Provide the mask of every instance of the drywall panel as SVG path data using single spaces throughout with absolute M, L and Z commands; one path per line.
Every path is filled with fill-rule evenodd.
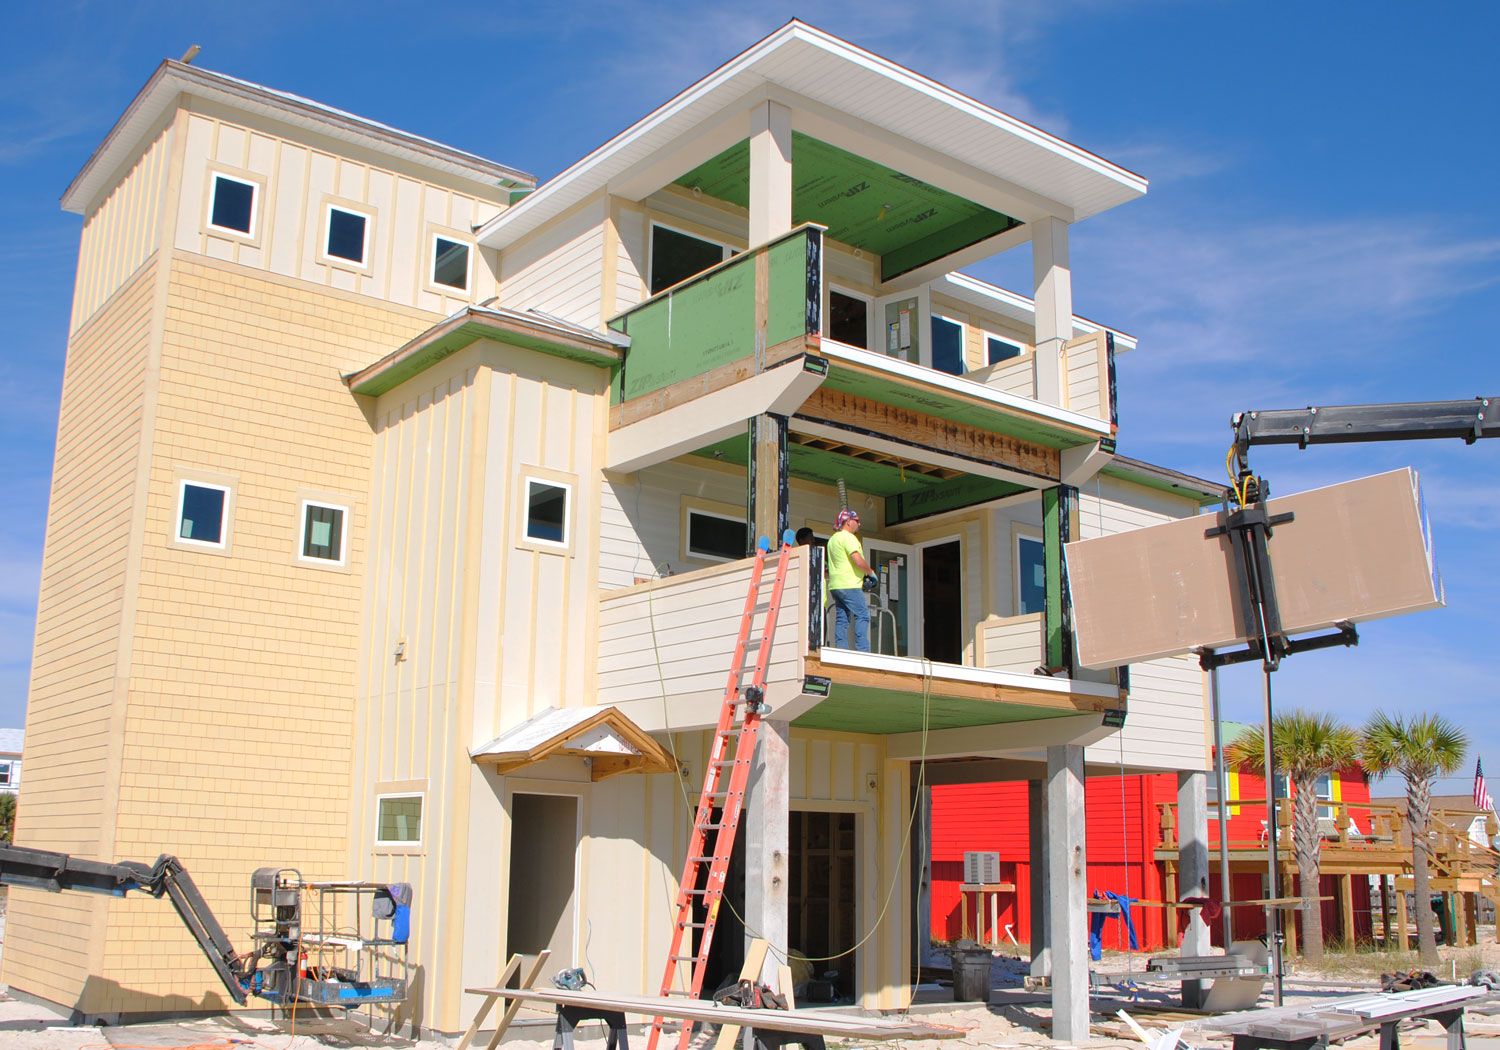
M 1270 500 L 1270 514 L 1293 513 L 1295 519 L 1274 529 L 1269 551 L 1283 628 L 1292 633 L 1317 630 L 1345 620 L 1360 622 L 1443 605 L 1442 586 L 1434 566 L 1429 532 L 1416 472 L 1406 469 Z M 1095 669 L 1184 652 L 1203 646 L 1215 648 L 1242 643 L 1250 636 L 1233 586 L 1234 564 L 1228 537 L 1206 537 L 1209 521 L 1196 519 L 1068 544 L 1069 576 L 1081 664 Z

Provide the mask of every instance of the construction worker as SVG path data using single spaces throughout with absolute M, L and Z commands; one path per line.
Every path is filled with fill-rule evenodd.
M 835 607 L 834 646 L 839 646 L 850 632 L 853 636 L 851 648 L 864 652 L 870 651 L 869 630 L 870 613 L 864 586 L 866 577 L 873 577 L 873 570 L 865 557 L 857 533 L 861 523 L 858 513 L 846 507 L 835 518 L 835 532 L 826 545 L 828 586 Z

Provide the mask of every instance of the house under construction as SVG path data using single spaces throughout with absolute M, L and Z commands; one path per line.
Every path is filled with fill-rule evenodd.
M 1100 674 L 1074 662 L 1063 542 L 1195 514 L 1218 493 L 1209 483 L 1117 455 L 1115 362 L 1135 341 L 1075 313 L 1068 248 L 1073 225 L 1145 194 L 1145 178 L 848 42 L 793 21 L 712 72 L 543 185 L 518 170 L 305 99 L 173 61 L 156 69 L 63 195 L 83 220 L 41 586 L 18 842 L 95 858 L 181 856 L 234 937 L 244 935 L 249 872 L 273 860 L 312 879 L 361 878 L 413 885 L 412 990 L 399 1019 L 435 1033 L 462 1031 L 477 1005 L 462 989 L 492 982 L 509 954 L 551 949 L 551 967 L 582 965 L 601 988 L 658 992 L 692 817 L 751 575 L 753 539 L 807 526 L 825 538 L 841 505 L 858 509 L 877 576 L 869 654 L 833 646 L 811 546 L 792 551 L 768 664 L 763 725 L 717 947 L 722 972 L 738 972 L 742 929 L 836 969 L 845 994 L 872 1008 L 908 1003 L 921 923 L 912 829 L 925 784 L 1026 779 L 1032 817 L 1039 970 L 1051 970 L 1059 1039 L 1086 1034 L 1083 778 L 1086 767 L 1178 774 L 1181 832 L 1205 840 L 1206 683 L 1193 658 L 1161 659 Z M 73 899 L 16 890 L 9 908 L 3 981 L 92 1018 L 226 1008 L 194 943 L 156 901 Z M 1004 251 L 1030 251 L 1035 282 L 1021 295 L 964 275 L 963 268 Z M 1190 848 L 1177 866 L 1181 894 L 1207 889 L 1207 850 Z

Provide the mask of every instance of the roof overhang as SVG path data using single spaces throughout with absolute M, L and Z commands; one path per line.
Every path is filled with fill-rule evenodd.
M 585 760 L 593 782 L 623 773 L 673 773 L 678 767 L 671 755 L 618 708 L 608 707 L 549 708 L 501 734 L 494 740 L 470 752 L 475 763 L 494 765 L 502 775 L 551 759 L 568 757 Z
M 1202 506 L 1222 502 L 1227 487 L 1208 480 L 1136 459 L 1117 455 L 1099 470 L 1102 474 L 1190 499 Z
M 356 394 L 377 397 L 478 340 L 489 339 L 542 353 L 610 368 L 619 363 L 622 349 L 629 345 L 629 337 L 612 331 L 602 334 L 538 312 L 471 306 L 460 310 L 371 365 L 344 377 L 345 384 Z
M 535 186 L 535 177 L 527 173 L 345 111 L 298 96 L 168 59 L 160 64 L 67 188 L 61 199 L 63 210 L 83 214 L 108 187 L 115 173 L 140 150 L 142 140 L 184 95 L 215 101 L 361 146 L 369 150 L 484 187 L 506 190 Z
M 1145 194 L 1148 183 L 1143 177 L 881 57 L 795 19 L 722 66 L 586 156 L 481 228 L 479 242 L 491 248 L 505 247 L 592 196 L 625 183 L 693 133 L 702 133 L 708 152 L 659 180 L 662 186 L 744 137 L 737 124 L 723 119 L 765 97 L 807 100 L 810 108 L 803 130 L 828 141 L 840 119 L 931 153 L 937 170 L 947 167 L 998 185 L 1007 184 L 1033 203 L 1030 208 L 1002 209 L 1026 222 L 1046 211 L 1075 222 Z M 919 170 L 908 173 L 941 186 L 945 180 Z

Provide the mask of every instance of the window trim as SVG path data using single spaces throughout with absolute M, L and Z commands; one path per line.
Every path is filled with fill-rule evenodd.
M 180 475 L 177 480 L 177 495 L 175 512 L 171 525 L 171 537 L 174 544 L 192 549 L 227 553 L 230 548 L 230 535 L 232 516 L 233 486 L 229 483 L 208 481 L 194 475 Z M 185 489 L 190 486 L 221 491 L 224 495 L 224 499 L 219 542 L 213 542 L 185 537 L 181 535 L 182 518 L 185 507 Z
M 438 294 L 473 298 L 473 292 L 477 246 L 473 240 L 441 229 L 430 229 L 428 240 L 429 249 L 426 272 L 426 285 L 428 289 Z M 465 277 L 465 287 L 459 288 L 436 281 L 437 243 L 439 239 L 447 240 L 465 246 L 467 250 Z
M 646 241 L 647 259 L 647 269 L 644 288 L 648 299 L 693 278 L 688 277 L 657 292 L 650 291 L 654 283 L 654 271 L 656 262 L 654 244 L 654 230 L 659 227 L 690 238 L 720 247 L 723 253 L 720 262 L 726 261 L 739 251 L 744 251 L 716 238 L 652 218 L 648 224 Z
M 328 265 L 369 273 L 372 267 L 370 259 L 375 217 L 374 213 L 341 201 L 328 199 L 323 202 L 323 217 L 318 251 L 319 261 Z M 357 261 L 328 253 L 328 242 L 331 231 L 332 213 L 336 210 L 365 219 L 361 261 Z
M 331 569 L 347 568 L 348 563 L 348 543 L 349 529 L 352 512 L 350 506 L 330 500 L 314 497 L 300 497 L 299 502 L 295 548 L 296 560 L 302 564 Z M 304 555 L 308 508 L 314 506 L 321 508 L 340 511 L 342 515 L 338 548 L 341 555 L 337 560 Z
M 6 759 L 0 759 L 0 788 L 7 788 L 16 786 L 13 781 L 14 761 Z
M 234 174 L 217 167 L 210 167 L 208 175 L 208 186 L 205 228 L 210 232 L 250 242 L 258 241 L 262 193 L 264 189 L 263 183 L 244 175 Z M 217 180 L 222 178 L 248 187 L 252 190 L 249 230 L 244 231 L 218 225 L 212 221 L 217 192 Z
M 980 328 L 983 339 L 983 363 L 980 367 L 989 367 L 1002 364 L 1014 364 L 1024 359 L 1035 350 L 1032 345 L 1004 334 Z M 1020 352 L 1002 362 L 996 362 L 992 364 L 989 360 L 989 342 L 991 338 L 1019 348 Z
M 425 843 L 426 821 L 425 791 L 407 789 L 377 792 L 375 799 L 374 814 L 373 844 L 376 849 L 421 851 Z M 417 839 L 381 839 L 381 814 L 380 809 L 382 801 L 389 799 L 407 799 L 416 798 L 420 802 L 418 834 Z
M 737 515 L 724 504 L 708 504 L 702 500 L 684 505 L 682 517 L 682 553 L 684 558 L 712 564 L 726 564 L 744 559 L 746 553 L 734 558 L 696 551 L 691 546 L 691 519 L 694 514 L 734 523 L 746 528 L 747 542 L 750 534 L 750 526 L 743 515 Z
M 551 553 L 563 553 L 571 550 L 571 537 L 574 520 L 574 498 L 576 490 L 575 479 L 558 477 L 554 472 L 533 468 L 524 468 L 521 472 L 520 498 L 518 530 L 518 546 L 525 547 Z M 565 493 L 562 531 L 563 541 L 556 541 L 531 536 L 528 531 L 530 516 L 530 493 L 532 483 L 563 489 Z
M 969 366 L 967 354 L 968 338 L 970 326 L 968 322 L 935 309 L 929 309 L 927 329 L 928 340 L 927 355 L 927 367 L 942 374 L 960 377 L 973 371 Z M 934 363 L 935 341 L 932 327 L 939 321 L 958 326 L 960 335 L 959 346 L 959 362 L 962 370 L 958 373 L 950 373 L 936 368 Z
M 1014 616 L 1039 615 L 1037 611 L 1027 612 L 1022 610 L 1021 589 L 1021 568 L 1020 545 L 1022 539 L 1042 544 L 1045 558 L 1045 538 L 1041 528 L 1013 521 L 1011 546 L 1012 556 L 1012 597 Z M 1044 607 L 1039 613 L 1045 616 L 1045 592 L 1044 594 Z
M 822 314 L 823 318 L 822 335 L 832 340 L 830 332 L 832 296 L 835 292 L 846 297 L 861 301 L 866 305 L 865 345 L 862 349 L 869 350 L 874 341 L 872 337 L 872 331 L 875 327 L 875 297 L 855 290 L 842 284 L 833 284 L 824 282 L 827 290 L 826 301 L 823 305 Z

